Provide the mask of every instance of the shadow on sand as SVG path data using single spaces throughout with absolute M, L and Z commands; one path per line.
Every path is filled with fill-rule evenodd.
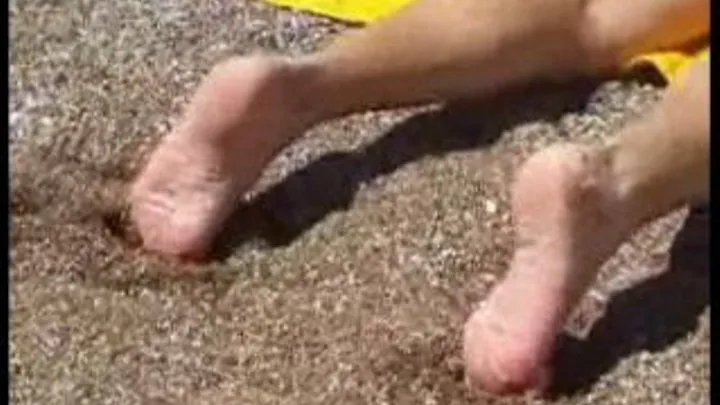
M 570 396 L 589 389 L 601 376 L 613 368 L 621 360 L 632 354 L 644 351 L 656 352 L 664 350 L 697 329 L 699 317 L 709 305 L 709 212 L 704 209 L 696 209 L 689 215 L 674 242 L 667 271 L 636 286 L 618 293 L 610 300 L 606 313 L 593 327 L 588 337 L 582 340 L 563 335 L 556 358 L 555 385 L 550 391 L 551 396 Z
M 438 111 L 417 115 L 399 124 L 379 139 L 363 148 L 352 152 L 335 152 L 325 155 L 290 175 L 279 183 L 259 195 L 248 204 L 239 208 L 220 237 L 213 259 L 222 261 L 243 244 L 255 238 L 270 247 L 282 246 L 290 243 L 331 213 L 348 209 L 355 195 L 362 184 L 393 172 L 406 164 L 428 156 L 441 156 L 448 153 L 485 147 L 497 140 L 503 131 L 521 123 L 537 120 L 553 120 L 568 112 L 582 110 L 590 93 L 599 85 L 597 81 L 581 81 L 568 86 L 554 86 L 542 85 L 519 89 L 485 101 L 466 101 L 448 106 Z
M 319 222 L 330 213 L 348 209 L 359 187 L 364 183 L 393 172 L 410 162 L 429 156 L 486 147 L 499 138 L 502 131 L 524 122 L 556 119 L 564 113 L 581 110 L 598 81 L 584 81 L 568 86 L 538 86 L 526 88 L 484 101 L 469 101 L 450 105 L 438 111 L 419 115 L 402 122 L 376 141 L 357 151 L 329 153 L 290 175 L 279 183 L 258 195 L 254 200 L 238 209 L 219 239 L 220 243 L 212 258 L 222 261 L 247 242 L 254 240 L 271 247 L 287 245 Z M 661 351 L 697 328 L 698 317 L 709 304 L 709 213 L 703 210 L 696 210 L 688 217 L 672 248 L 669 270 L 639 285 L 616 294 L 611 300 L 604 316 L 593 327 L 588 338 L 580 340 L 564 335 L 557 354 L 555 386 L 551 388 L 551 396 L 569 396 L 589 389 L 599 377 L 611 369 L 622 359 L 639 351 Z

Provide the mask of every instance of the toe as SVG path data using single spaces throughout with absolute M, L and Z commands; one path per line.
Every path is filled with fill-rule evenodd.
M 132 219 L 137 225 L 145 250 L 176 258 L 198 260 L 203 258 L 208 246 L 198 225 L 183 223 L 177 220 L 178 215 L 175 209 L 169 208 L 145 201 L 132 208 Z
M 513 337 L 503 333 L 500 327 L 490 323 L 489 315 L 482 309 L 474 314 L 466 324 L 464 342 L 464 352 L 468 381 L 471 388 L 496 395 L 514 395 L 526 393 L 530 391 L 542 391 L 549 380 L 550 374 L 544 363 L 540 361 L 534 346 L 531 342 L 517 340 Z

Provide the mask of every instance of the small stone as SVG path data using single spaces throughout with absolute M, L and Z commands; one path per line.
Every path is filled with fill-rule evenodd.
M 497 212 L 498 206 L 497 208 L 497 203 L 494 201 L 489 199 L 485 201 L 485 208 L 487 213 L 491 214 L 495 214 Z

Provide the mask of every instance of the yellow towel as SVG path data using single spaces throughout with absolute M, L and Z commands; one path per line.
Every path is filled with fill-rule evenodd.
M 288 7 L 329 17 L 344 21 L 356 23 L 371 23 L 390 15 L 398 11 L 415 0 L 264 0 L 273 5 Z M 642 55 L 629 61 L 628 68 L 632 68 L 643 64 L 652 66 L 669 82 L 674 82 L 696 60 L 708 58 L 710 50 L 709 45 L 696 50 L 681 50 L 670 52 L 662 52 Z
M 414 0 L 265 0 L 271 4 L 292 8 L 334 18 L 343 21 L 357 23 L 367 23 L 374 22 L 398 11 L 410 3 Z
M 696 61 L 708 60 L 710 56 L 710 46 L 704 46 L 699 49 L 694 49 L 651 53 L 638 56 L 630 61 L 628 65 L 628 69 L 632 69 L 643 64 L 652 66 L 665 78 L 668 83 L 674 83 L 680 80 L 689 67 Z

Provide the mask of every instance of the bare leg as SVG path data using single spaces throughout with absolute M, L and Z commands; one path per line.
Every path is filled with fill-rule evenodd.
M 581 17 L 582 0 L 459 0 L 422 0 L 396 16 L 365 30 L 349 33 L 323 52 L 294 60 L 269 57 L 233 59 L 218 66 L 200 87 L 189 107 L 183 123 L 164 140 L 135 184 L 132 195 L 133 215 L 147 248 L 171 255 L 198 256 L 205 252 L 240 194 L 252 184 L 275 153 L 309 126 L 323 119 L 365 109 L 452 98 L 494 90 L 508 83 L 543 75 L 563 76 L 587 70 L 583 48 L 575 31 Z M 430 48 L 438 50 L 434 52 L 420 51 Z
M 623 0 L 421 0 L 386 21 L 340 38 L 323 52 L 294 60 L 276 57 L 237 58 L 219 65 L 206 79 L 191 102 L 183 122 L 160 144 L 133 186 L 131 194 L 132 214 L 147 248 L 167 255 L 201 257 L 207 250 L 241 194 L 255 181 L 266 164 L 283 146 L 321 120 L 354 111 L 487 94 L 514 83 L 535 79 L 558 79 L 615 67 L 628 48 L 620 44 L 636 42 L 638 37 L 649 38 L 644 21 L 671 21 L 684 21 L 673 17 L 685 14 L 692 16 L 709 7 L 709 0 L 639 0 L 629 9 Z M 675 29 L 684 25 L 672 23 L 659 32 L 680 32 L 670 40 L 661 36 L 643 43 L 643 48 L 656 49 L 693 33 Z M 620 14 L 626 24 L 614 24 Z M 613 30 L 612 37 L 600 31 Z M 709 28 L 709 20 L 701 29 Z
M 517 230 L 517 249 L 506 278 L 494 291 L 483 307 L 472 316 L 466 325 L 465 352 L 470 380 L 476 388 L 502 393 L 542 387 L 549 379 L 548 361 L 558 333 L 562 328 L 568 314 L 594 280 L 600 266 L 638 226 L 684 205 L 704 201 L 709 195 L 709 63 L 702 62 L 693 68 L 687 81 L 669 90 L 664 99 L 648 116 L 622 130 L 616 142 L 601 148 L 567 145 L 551 147 L 529 159 L 518 175 L 513 191 L 513 212 Z

